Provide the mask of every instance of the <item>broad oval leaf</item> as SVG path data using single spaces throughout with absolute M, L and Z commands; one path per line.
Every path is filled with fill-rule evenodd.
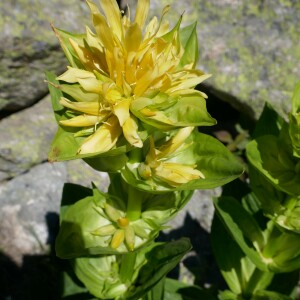
M 178 96 L 169 96 L 163 93 L 159 93 L 152 98 L 138 98 L 131 103 L 131 111 L 141 120 L 147 124 L 162 130 L 171 130 L 179 127 L 194 126 L 211 126 L 216 124 L 216 120 L 210 116 L 206 108 L 206 103 L 204 98 L 200 95 L 196 93 Z
M 260 172 L 277 188 L 291 195 L 300 195 L 300 173 L 296 167 L 299 160 L 291 155 L 289 150 L 281 140 L 272 135 L 266 135 L 257 138 L 249 143 L 246 148 L 247 157 L 251 164 Z

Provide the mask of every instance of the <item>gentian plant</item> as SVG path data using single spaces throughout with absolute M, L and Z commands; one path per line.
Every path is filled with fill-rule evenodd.
M 299 280 L 300 258 L 300 205 L 300 157 L 299 153 L 300 129 L 299 115 L 300 109 L 300 82 L 295 88 L 292 100 L 292 110 L 287 120 L 282 117 L 267 103 L 252 133 L 252 140 L 246 145 L 246 156 L 249 163 L 248 183 L 237 182 L 231 183 L 224 190 L 222 197 L 214 200 L 216 209 L 216 213 L 213 223 L 211 236 L 212 244 L 218 264 L 229 288 L 219 294 L 219 299 L 299 299 L 299 292 L 296 287 Z M 223 250 L 230 254 L 225 256 Z
M 75 159 L 82 159 L 97 171 L 107 172 L 111 181 L 107 191 L 101 191 L 93 184 L 91 189 L 75 185 L 66 184 L 63 195 L 60 216 L 60 228 L 56 243 L 56 255 L 69 260 L 73 271 L 89 292 L 98 299 L 145 299 L 154 288 L 160 285 L 166 275 L 192 247 L 186 238 L 167 243 L 155 242 L 155 239 L 168 221 L 176 216 L 189 200 L 196 189 L 211 189 L 225 184 L 239 177 L 243 171 L 243 167 L 232 153 L 214 137 L 198 132 L 198 127 L 215 125 L 216 121 L 206 110 L 206 94 L 194 88 L 210 76 L 197 69 L 198 50 L 196 24 L 181 28 L 182 16 L 172 28 L 165 19 L 170 6 L 164 8 L 160 19 L 154 18 L 147 23 L 150 0 L 138 0 L 135 17 L 131 16 L 129 8 L 126 13 L 120 11 L 115 0 L 100 0 L 101 12 L 96 4 L 88 0 L 92 18 L 93 28 L 86 27 L 84 34 L 74 34 L 53 27 L 69 62 L 66 72 L 58 76 L 47 72 L 47 78 L 58 129 L 50 150 L 49 160 L 53 162 Z

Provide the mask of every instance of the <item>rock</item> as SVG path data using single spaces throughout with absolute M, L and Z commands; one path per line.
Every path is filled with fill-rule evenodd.
M 174 219 L 170 221 L 167 225 L 172 228 L 165 230 L 165 233 L 169 233 L 172 229 L 184 228 L 187 216 L 188 214 L 191 221 L 200 225 L 202 229 L 209 233 L 210 231 L 213 216 L 214 212 L 214 208 L 212 200 L 212 197 L 220 196 L 221 192 L 221 188 L 210 190 L 198 190 L 194 192 L 193 196 L 187 204 L 182 211 L 180 211 Z
M 51 21 L 57 28 L 62 28 L 68 31 L 76 32 L 85 30 L 84 24 L 89 24 L 89 12 L 85 1 L 72 0 L 65 2 L 57 0 L 50 1 L 44 0 L 18 0 L 14 1 L 0 1 L 0 57 L 1 61 L 0 68 L 0 110 L 13 111 L 29 106 L 47 94 L 47 86 L 43 83 L 45 71 L 52 71 L 59 73 L 66 69 L 67 62 L 56 38 L 50 26 Z
M 50 97 L 47 96 L 37 104 L 29 108 L 5 118 L 0 121 L 0 139 L 2 142 L 0 146 L 0 181 L 9 178 L 11 178 L 26 171 L 33 166 L 47 160 L 47 155 L 49 151 L 51 142 L 55 134 L 57 126 L 51 106 Z
M 171 4 L 171 10 L 165 18 L 171 20 L 171 24 L 175 23 L 184 11 L 183 25 L 197 21 L 197 30 L 199 41 L 199 67 L 214 76 L 205 82 L 208 89 L 219 97 L 252 117 L 257 118 L 261 112 L 265 101 L 271 102 L 278 112 L 284 115 L 291 109 L 291 95 L 295 85 L 300 78 L 300 47 L 299 43 L 300 29 L 299 25 L 300 19 L 300 2 L 293 0 L 256 1 L 217 0 L 213 1 L 195 0 L 178 1 L 174 0 L 151 0 L 150 16 L 160 16 L 164 5 Z M 136 0 L 122 0 L 122 7 L 128 2 L 130 7 L 134 7 Z
M 16 177 L 9 181 L 0 185 L 0 247 L 1 251 L 12 258 L 16 263 L 21 264 L 23 255 L 28 254 L 44 254 L 48 252 L 50 241 L 53 241 L 57 224 L 60 204 L 63 188 L 65 182 L 70 182 L 90 187 L 91 180 L 101 189 L 105 191 L 108 184 L 108 179 L 107 174 L 94 171 L 87 165 L 81 161 L 73 161 L 62 163 L 43 163 L 32 168 L 26 173 Z

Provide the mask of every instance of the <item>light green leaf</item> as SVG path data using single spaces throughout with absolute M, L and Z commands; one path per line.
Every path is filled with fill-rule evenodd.
M 73 267 L 75 272 L 78 277 L 85 285 L 92 294 L 101 299 L 114 299 L 122 295 L 123 298 L 129 300 L 136 300 L 141 298 L 161 280 L 172 269 L 177 265 L 182 258 L 191 248 L 190 242 L 186 239 L 181 239 L 177 241 L 166 243 L 153 243 L 148 247 L 142 249 L 136 253 L 136 259 L 133 268 L 133 273 L 130 281 L 125 283 L 121 281 L 120 275 L 120 271 L 122 264 L 121 256 L 110 255 L 78 258 L 73 261 Z
M 221 300 L 241 300 L 239 295 L 236 294 L 231 291 L 227 290 L 223 291 L 221 291 L 220 290 L 218 299 Z
M 79 68 L 83 68 L 83 66 L 70 42 L 70 38 L 79 44 L 81 45 L 85 44 L 83 40 L 85 36 L 84 34 L 73 34 L 60 29 L 54 28 L 54 31 L 56 35 L 59 40 L 63 50 L 71 66 L 72 67 Z
M 291 272 L 300 268 L 300 238 L 299 234 L 294 233 L 290 231 L 283 231 L 275 226 L 273 221 L 269 221 L 268 227 L 272 229 L 270 234 L 268 236 L 268 240 L 265 247 L 262 252 L 262 254 L 268 262 L 268 266 L 271 271 L 276 272 Z
M 215 198 L 214 203 L 218 214 L 221 219 L 225 224 L 227 228 L 230 232 L 234 239 L 242 250 L 252 261 L 260 270 L 264 271 L 268 271 L 268 265 L 263 261 L 261 256 L 258 251 L 261 251 L 265 245 L 263 233 L 260 228 L 256 221 L 235 199 L 228 197 L 223 197 L 221 198 Z M 238 286 L 236 286 L 235 289 L 236 291 Z
M 215 216 L 212 225 L 211 240 L 214 253 L 222 274 L 232 292 L 237 295 L 242 294 L 248 297 L 252 295 L 255 291 L 266 288 L 270 283 L 274 274 L 270 272 L 264 272 L 256 268 L 255 264 L 243 252 L 237 243 L 232 238 L 217 216 Z M 223 254 L 227 252 L 227 256 Z M 223 200 L 227 202 L 227 199 Z
M 122 283 L 119 277 L 119 270 L 118 257 L 113 255 L 103 255 L 105 256 L 84 257 L 76 258 L 72 263 L 74 271 L 78 278 L 82 281 L 89 291 L 91 293 L 98 298 L 103 299 L 114 299 L 122 295 L 127 291 L 128 287 L 126 284 Z
M 260 290 L 262 291 L 257 291 L 251 298 L 251 300 L 292 300 L 292 298 L 286 295 L 281 294 L 281 293 L 270 291 L 264 290 Z
M 180 40 L 182 45 L 184 49 L 184 53 L 182 57 L 180 62 L 179 67 L 180 68 L 184 67 L 185 65 L 192 64 L 193 68 L 196 64 L 198 59 L 198 39 L 196 29 L 197 25 L 196 21 L 195 23 L 181 29 L 180 32 Z
M 145 256 L 147 263 L 143 265 L 139 272 L 138 276 L 134 284 L 136 288 L 130 297 L 125 298 L 129 300 L 138 299 L 149 290 L 153 287 L 175 267 L 180 261 L 187 252 L 190 251 L 191 247 L 190 241 L 186 238 L 182 238 L 178 240 L 166 243 L 160 243 L 154 244 L 154 246 L 151 250 L 146 252 Z M 144 249 L 141 251 L 145 251 Z
M 289 134 L 291 139 L 293 150 L 293 155 L 297 157 L 298 158 L 300 158 L 300 113 L 296 113 L 298 114 L 290 114 L 289 117 L 289 122 L 290 120 L 289 127 Z
M 166 278 L 165 283 L 164 299 L 162 300 L 191 300 L 200 299 L 211 300 L 215 300 L 218 299 L 206 290 L 205 289 L 195 285 L 189 285 L 185 283 L 170 278 Z
M 49 81 L 48 86 L 50 92 L 52 105 L 57 123 L 61 118 L 61 116 L 64 110 L 64 108 L 59 102 L 60 99 L 63 95 L 61 90 L 55 87 L 55 86 L 59 85 L 59 82 L 55 79 L 56 77 L 56 75 L 50 72 L 47 72 L 45 73 L 48 83 Z
M 300 195 L 300 173 L 297 169 L 297 164 L 299 160 L 295 159 L 290 153 L 289 148 L 285 145 L 281 139 L 271 135 L 268 135 L 259 137 L 248 144 L 246 148 L 247 157 L 251 164 L 260 172 L 277 188 L 291 195 Z
M 292 98 L 292 114 L 296 114 L 300 112 L 300 80 L 296 85 L 294 89 L 294 90 Z
M 269 103 L 265 103 L 265 105 L 262 113 L 259 119 L 255 125 L 255 128 L 253 133 L 252 136 L 254 139 L 260 136 L 269 135 L 279 136 L 280 131 L 282 127 L 282 126 L 285 122 L 281 116 L 275 111 Z
M 270 183 L 266 176 L 259 172 L 259 170 L 250 165 L 248 170 L 249 170 L 250 185 L 254 193 L 256 198 L 259 200 L 261 209 L 263 210 L 264 214 L 271 218 L 275 215 L 279 214 L 282 207 L 281 203 L 285 200 L 287 194 L 277 189 L 274 185 Z
M 84 139 L 84 137 L 80 136 L 75 136 L 74 132 L 65 130 L 63 126 L 59 126 L 58 130 L 52 142 L 51 148 L 47 158 L 52 162 L 70 160 L 74 159 L 85 158 L 88 164 L 100 171 L 108 171 L 113 172 L 120 168 L 127 160 L 125 153 L 128 151 L 126 143 L 124 140 L 120 140 L 117 144 L 117 146 L 108 151 L 104 153 L 78 154 L 78 150 Z M 95 160 L 91 159 L 95 157 Z
M 163 93 L 159 93 L 152 98 L 138 98 L 132 102 L 130 108 L 133 114 L 145 123 L 162 130 L 170 130 L 178 127 L 195 126 L 211 126 L 216 124 L 216 120 L 211 117 L 207 111 L 205 99 L 197 93 L 186 95 L 171 97 Z

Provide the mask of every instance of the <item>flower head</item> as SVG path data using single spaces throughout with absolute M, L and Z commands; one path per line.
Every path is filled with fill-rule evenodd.
M 150 148 L 148 153 L 146 157 L 145 163 L 141 163 L 139 167 L 139 172 L 140 176 L 146 180 L 159 180 L 164 182 L 173 187 L 176 187 L 195 179 L 206 178 L 201 171 L 196 169 L 197 165 L 193 164 L 184 164 L 172 161 L 172 155 L 181 148 L 184 147 L 184 142 L 194 129 L 193 127 L 185 127 L 187 128 L 180 129 L 177 134 L 159 149 L 155 149 L 154 142 L 152 138 L 150 138 Z
M 103 15 L 95 4 L 87 0 L 88 5 L 91 11 L 94 31 L 87 27 L 84 35 L 72 35 L 54 28 L 71 65 L 66 72 L 57 78 L 60 83 L 59 87 L 66 96 L 60 99 L 60 104 L 67 109 L 67 113 L 60 123 L 63 127 L 71 127 L 79 129 L 77 135 L 86 137 L 81 143 L 77 153 L 84 154 L 107 152 L 115 146 L 122 135 L 131 146 L 142 148 L 143 142 L 139 130 L 141 123 L 146 122 L 157 127 L 162 126 L 166 129 L 173 129 L 179 126 L 195 126 L 203 124 L 212 125 L 215 121 L 207 114 L 204 100 L 205 94 L 194 90 L 195 86 L 208 77 L 202 72 L 194 69 L 198 51 L 194 27 L 189 30 L 189 39 L 184 38 L 184 43 L 180 37 L 180 26 L 181 18 L 173 29 L 162 19 L 170 8 L 165 6 L 160 21 L 155 17 L 145 26 L 149 8 L 149 0 L 139 0 L 137 5 L 135 18 L 131 20 L 129 8 L 127 14 L 122 15 L 115 0 L 100 0 Z M 193 111 L 193 106 L 197 106 L 204 112 L 195 118 Z M 173 110 L 169 112 L 171 106 Z

